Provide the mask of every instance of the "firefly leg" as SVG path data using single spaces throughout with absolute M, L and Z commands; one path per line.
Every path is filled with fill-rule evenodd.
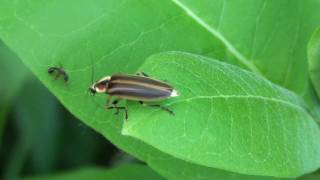
M 146 77 L 151 77 L 149 75 L 143 72 L 139 72 L 135 75 Z M 161 81 L 167 82 L 167 80 L 163 80 Z
M 148 77 L 150 76 L 145 73 L 143 72 L 138 72 L 137 75 L 140 76 Z
M 119 99 L 117 99 L 113 101 L 111 105 L 106 108 L 109 109 L 116 109 L 116 110 L 115 114 L 119 114 L 119 110 L 124 110 L 125 114 L 125 118 L 127 121 L 128 117 L 128 112 L 126 107 L 122 106 L 117 106 L 118 100 Z
M 137 73 L 136 74 L 136 75 L 146 77 L 151 77 L 149 75 L 143 72 L 139 72 Z M 163 80 L 161 81 L 167 82 L 167 80 Z
M 117 114 L 115 115 L 119 114 L 119 111 L 120 107 L 117 106 L 117 104 L 119 101 L 117 99 L 113 101 L 111 106 L 116 109 L 116 112 L 113 114 Z
M 110 101 L 112 97 L 113 96 L 107 96 L 106 105 L 107 109 L 110 105 Z
M 159 108 L 163 110 L 168 112 L 169 114 L 174 115 L 175 115 L 174 112 L 166 107 L 162 106 L 158 104 L 147 104 L 142 101 L 139 101 L 139 103 L 145 106 L 157 108 Z

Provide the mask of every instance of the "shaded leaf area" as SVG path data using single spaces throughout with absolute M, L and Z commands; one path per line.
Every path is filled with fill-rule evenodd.
M 10 50 L 8 48 L 1 40 L 0 43 L 0 94 L 1 92 L 0 101 L 0 140 L 3 133 L 3 130 L 6 124 L 6 121 L 5 121 L 8 110 L 11 106 L 12 104 L 12 100 L 18 95 L 19 91 L 22 86 L 24 81 L 26 80 L 30 73 L 28 70 L 14 53 Z M 1 139 L 0 141 L 0 147 L 1 145 Z
M 123 134 L 135 137 L 167 153 L 184 160 L 210 167 L 214 167 L 249 174 L 290 177 L 313 171 L 319 167 L 320 147 L 318 140 L 320 136 L 320 130 L 308 112 L 298 96 L 272 83 L 265 79 L 236 67 L 207 58 L 187 53 L 172 52 L 153 56 L 147 60 L 140 70 L 144 72 L 150 71 L 152 76 L 169 80 L 177 89 L 181 93 L 181 97 L 171 100 L 165 103 L 176 112 L 176 116 L 171 116 L 167 113 L 155 110 L 136 108 L 131 108 L 129 112 L 132 118 L 124 125 Z
M 319 83 L 320 79 L 320 32 L 319 27 L 313 34 L 309 42 L 307 50 L 308 54 L 308 60 L 310 80 L 311 82 L 308 89 L 309 89 L 309 93 L 306 93 L 306 97 L 307 101 L 311 104 L 311 111 L 314 116 L 316 121 L 320 124 L 320 108 L 319 97 L 320 87 Z
M 143 180 L 164 180 L 164 178 L 157 174 L 147 166 L 143 165 L 133 164 L 129 164 L 127 165 L 123 165 L 115 168 L 109 169 L 100 168 L 96 167 L 96 168 L 92 167 L 84 168 L 63 173 L 46 176 L 32 177 L 22 178 L 25 180 L 86 180 L 90 179 L 101 180 L 138 180 L 136 179 Z
M 33 155 L 36 155 L 34 160 L 40 167 L 38 167 L 40 172 L 48 170 L 52 168 L 52 163 L 54 163 L 54 150 L 57 144 L 57 140 L 56 136 L 58 136 L 56 119 L 57 103 L 53 97 L 48 92 L 41 89 L 41 85 L 35 79 L 22 84 L 24 86 L 23 91 L 18 91 L 20 92 L 15 102 L 15 109 L 14 115 L 17 121 L 14 122 L 16 127 L 16 132 L 11 139 L 12 143 L 7 143 L 8 134 L 4 137 L 7 146 L 13 145 L 13 148 L 9 156 L 3 157 L 6 163 L 3 171 L 4 179 L 11 179 L 18 175 L 22 170 L 27 159 L 28 154 L 34 146 L 38 146 L 41 148 L 33 148 L 36 150 L 40 150 Z M 37 131 L 41 131 L 43 136 L 39 137 Z M 10 121 L 8 125 L 13 124 Z M 2 151 L 2 155 L 6 154 Z M 47 120 L 48 124 L 43 119 Z M 5 150 L 9 148 L 6 146 Z M 10 133 L 14 133 L 11 130 Z
M 307 175 L 306 175 L 302 177 L 298 178 L 298 180 L 316 180 L 320 179 L 320 174 L 318 170 L 317 172 Z
M 314 33 L 310 40 L 308 47 L 308 53 L 309 71 L 311 80 L 314 86 L 317 93 L 318 97 L 320 97 L 320 29 L 317 29 Z
M 13 100 L 13 105 L 6 120 L 8 122 L 4 132 L 3 141 L 3 145 L 0 150 L 0 178 L 5 179 L 15 179 L 21 175 L 32 174 L 46 174 L 62 170 L 66 170 L 71 168 L 75 168 L 90 164 L 98 164 L 107 166 L 111 161 L 112 155 L 115 154 L 116 149 L 103 138 L 79 122 L 62 108 L 50 92 L 36 79 L 30 79 L 22 84 L 23 88 Z
M 211 179 L 232 180 L 244 179 L 251 180 L 279 180 L 280 178 L 271 177 L 259 176 L 247 175 L 235 173 L 232 172 L 219 169 L 215 169 L 207 167 L 206 168 L 204 167 L 189 163 L 189 164 L 182 161 L 175 162 L 173 158 L 170 159 L 168 158 L 164 159 L 156 159 L 155 162 L 151 162 L 150 165 L 151 163 L 152 168 L 159 170 L 160 169 L 159 173 L 165 175 L 166 177 L 170 177 L 170 179 L 177 180 L 183 179 L 187 180 L 202 179 Z M 167 167 L 171 167 L 175 169 L 178 169 L 180 171 L 172 172 L 174 171 L 169 171 L 161 167 Z
M 165 51 L 176 50 L 195 53 L 213 57 L 248 68 L 246 61 L 247 51 L 238 47 L 240 41 L 231 41 L 229 34 L 221 31 L 221 35 L 226 37 L 230 43 L 226 43 L 224 39 L 209 30 L 194 17 L 190 16 L 190 11 L 177 5 L 176 1 L 137 0 L 127 1 L 115 0 L 105 1 L 101 0 L 89 1 L 82 0 L 78 1 L 38 1 L 36 2 L 3 0 L 0 5 L 0 38 L 19 55 L 21 59 L 33 72 L 59 99 L 72 113 L 88 125 L 101 133 L 119 147 L 145 161 L 152 167 L 168 177 L 180 178 L 189 173 L 189 178 L 200 179 L 215 177 L 216 171 L 212 168 L 202 166 L 173 157 L 132 138 L 124 137 L 120 134 L 121 130 L 123 117 L 113 117 L 111 112 L 107 112 L 104 107 L 105 96 L 92 98 L 86 91 L 92 82 L 92 70 L 96 79 L 106 75 L 120 72 L 133 73 L 139 68 L 146 58 L 152 54 Z M 295 7 L 310 7 L 309 0 L 306 5 L 296 6 L 298 1 L 290 2 L 294 5 L 288 7 L 277 1 L 272 1 L 272 6 L 279 6 L 276 12 L 270 7 L 266 13 L 266 26 L 271 26 L 271 30 L 275 29 L 279 30 L 280 35 L 275 39 L 280 41 L 282 35 L 287 34 L 289 30 L 275 27 L 274 19 L 283 19 L 278 21 L 281 27 L 287 26 L 286 20 L 291 19 L 289 28 L 295 25 L 298 18 L 291 18 L 290 12 L 295 12 Z M 69 87 L 64 86 L 63 82 L 53 82 L 46 71 L 49 66 L 58 66 L 60 63 L 65 68 L 70 77 Z M 267 54 L 259 53 L 265 61 L 272 57 L 274 65 L 276 60 L 287 59 L 268 50 Z M 257 67 L 255 71 L 266 75 L 270 69 L 277 69 L 282 72 L 284 65 L 258 70 L 262 65 L 250 63 Z M 249 37 L 235 34 L 238 30 L 229 24 L 230 31 L 239 37 Z M 266 42 L 265 47 L 273 47 L 278 41 Z M 300 27 L 307 27 L 306 36 L 309 31 L 310 25 L 297 26 Z M 266 37 L 279 32 L 270 33 L 262 31 L 262 34 L 267 33 Z M 254 10 L 245 12 L 256 12 L 257 6 L 250 6 Z M 235 3 L 232 9 L 236 10 L 239 6 Z M 302 86 L 298 85 L 297 91 L 299 94 Z M 304 85 L 305 72 L 301 78 Z M 252 19 L 247 20 L 243 24 L 250 23 Z M 253 40 L 249 47 L 255 47 Z M 302 43 L 303 46 L 305 40 L 301 35 Z M 294 42 L 290 41 L 292 46 L 296 46 Z M 199 4 L 207 4 L 205 0 Z M 260 3 L 265 1 L 249 1 Z M 273 80 L 282 85 L 281 81 Z M 313 21 L 310 15 L 308 21 Z M 285 71 L 291 71 L 290 67 Z M 251 16 L 257 17 L 255 13 Z M 263 38 L 259 41 L 264 42 Z M 209 13 L 206 17 L 210 17 Z M 248 32 L 252 33 L 252 29 Z

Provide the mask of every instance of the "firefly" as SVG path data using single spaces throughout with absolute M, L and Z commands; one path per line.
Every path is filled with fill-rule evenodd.
M 48 67 L 48 72 L 49 74 L 53 74 L 55 73 L 54 81 L 55 80 L 56 80 L 60 78 L 62 75 L 65 82 L 66 83 L 68 82 L 69 78 L 69 77 L 65 70 L 61 67 L 50 67 L 49 69 Z
M 174 112 L 166 107 L 158 104 L 148 104 L 144 102 L 155 102 L 174 97 L 179 96 L 179 94 L 172 86 L 165 82 L 151 78 L 144 73 L 139 73 L 135 75 L 120 74 L 116 74 L 111 76 L 106 76 L 92 84 L 89 90 L 94 96 L 97 93 L 104 93 L 109 95 L 106 102 L 107 109 L 116 109 L 115 115 L 119 113 L 119 110 L 123 110 L 125 113 L 125 119 L 128 120 L 128 114 L 127 107 L 123 106 L 118 106 L 117 103 L 121 100 L 127 100 L 136 101 L 145 106 L 159 108 L 167 112 L 172 115 L 174 115 Z M 113 97 L 117 97 L 111 103 L 110 105 L 110 100 Z

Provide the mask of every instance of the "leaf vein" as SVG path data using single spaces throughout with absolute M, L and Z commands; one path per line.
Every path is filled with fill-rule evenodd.
M 226 47 L 238 60 L 249 68 L 249 69 L 258 74 L 261 74 L 260 70 L 251 62 L 241 53 L 219 32 L 215 29 L 211 27 L 210 26 L 208 23 L 203 20 L 198 16 L 190 9 L 188 7 L 178 0 L 172 0 L 173 4 L 174 3 L 180 8 L 185 11 L 186 14 L 188 15 L 202 27 L 217 38 L 224 43 Z

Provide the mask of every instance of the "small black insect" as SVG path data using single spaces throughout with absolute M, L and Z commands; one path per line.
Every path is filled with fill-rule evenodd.
M 69 77 L 65 70 L 60 66 L 61 67 L 51 67 L 48 69 L 48 73 L 51 74 L 55 74 L 54 79 L 55 80 L 59 79 L 61 75 L 62 76 L 63 76 L 64 81 L 66 82 L 64 83 L 67 83 L 69 79 Z
M 124 110 L 125 114 L 125 119 L 128 120 L 128 112 L 126 107 L 122 106 L 117 106 L 117 103 L 122 99 L 128 100 L 137 101 L 141 104 L 146 106 L 160 108 L 164 110 L 173 115 L 174 115 L 173 111 L 165 107 L 158 104 L 148 104 L 144 103 L 145 101 L 150 102 L 158 101 L 178 96 L 178 92 L 170 85 L 162 81 L 151 78 L 144 73 L 138 73 L 137 75 L 133 75 L 119 74 L 104 77 L 98 81 L 94 83 L 89 89 L 92 94 L 101 93 L 105 93 L 109 95 L 106 104 L 108 109 L 117 109 L 115 114 L 119 114 L 119 110 Z M 116 97 L 116 98 L 110 105 L 110 101 L 112 97 Z

